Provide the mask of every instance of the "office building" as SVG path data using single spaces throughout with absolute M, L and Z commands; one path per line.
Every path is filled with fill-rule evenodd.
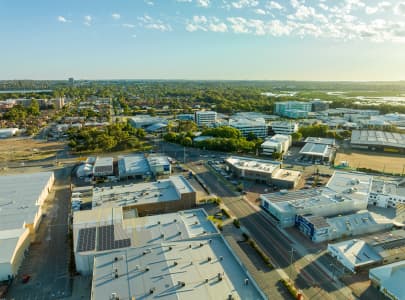
M 211 126 L 216 123 L 217 117 L 217 113 L 214 111 L 196 111 L 195 114 L 195 121 L 199 127 L 206 126 Z
M 229 122 L 229 126 L 230 126 L 237 129 L 241 132 L 242 136 L 246 138 L 253 134 L 255 136 L 258 138 L 266 138 L 268 129 L 267 131 L 268 126 L 263 118 L 259 118 L 254 120 L 248 119 L 230 119 Z
M 234 177 L 244 179 L 251 180 L 260 183 L 272 184 L 282 188 L 290 189 L 295 187 L 301 177 L 301 173 L 297 171 L 282 169 L 280 167 L 281 163 L 274 161 L 234 156 L 231 156 L 224 160 Z
M 138 154 L 136 155 L 131 155 L 118 157 L 118 175 L 120 180 L 133 179 L 145 179 L 151 177 L 151 171 L 147 160 L 144 154 Z
M 286 154 L 292 143 L 292 137 L 289 135 L 285 135 L 277 134 L 272 137 L 267 139 L 261 144 L 262 154 L 265 155 L 271 155 L 275 152 Z
M 335 216 L 339 214 L 347 214 L 361 210 L 367 209 L 369 191 L 371 187 L 372 177 L 361 173 L 339 172 L 334 173 L 325 188 L 318 188 L 296 191 L 281 191 L 277 193 L 264 194 L 260 195 L 261 206 L 275 218 L 281 227 L 285 227 L 294 226 L 297 215 L 310 215 L 323 217 L 330 216 Z
M 13 278 L 17 273 L 25 254 L 28 249 L 39 226 L 43 214 L 42 207 L 54 183 L 54 176 L 53 172 L 42 172 L 44 173 L 20 174 L 16 175 L 0 176 L 0 184 L 1 188 L 0 193 L 0 281 L 5 281 Z
M 314 100 L 315 101 L 311 101 L 312 108 L 312 112 L 317 112 L 324 111 L 329 109 L 329 105 L 330 103 L 328 101 Z
M 275 105 L 275 111 L 274 109 L 275 114 L 286 117 L 291 118 L 305 118 L 309 115 L 307 114 L 312 111 L 312 106 L 311 102 L 289 101 L 285 101 L 287 102 L 276 102 Z
M 290 135 L 298 131 L 299 127 L 298 123 L 291 121 L 275 121 L 270 124 L 271 129 L 275 134 Z
M 162 155 L 158 154 L 151 154 L 147 156 L 147 158 L 148 164 L 151 172 L 156 178 L 165 177 L 166 177 L 170 176 L 171 172 L 171 165 L 169 161 L 167 156 Z

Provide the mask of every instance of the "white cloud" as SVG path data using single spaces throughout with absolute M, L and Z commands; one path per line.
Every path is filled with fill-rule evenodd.
M 395 14 L 403 16 L 405 15 L 405 2 L 399 2 L 394 8 L 394 10 Z
M 370 15 L 373 14 L 377 13 L 379 9 L 377 6 L 373 7 L 367 6 L 365 10 L 366 14 Z
M 241 0 L 233 2 L 230 4 L 235 8 L 239 9 L 249 7 L 256 7 L 259 3 L 259 1 L 255 0 Z
M 135 28 L 135 25 L 133 24 L 127 23 L 122 24 L 123 27 L 128 28 Z
M 266 4 L 266 8 L 271 9 L 281 10 L 285 8 L 277 2 L 275 1 L 271 1 Z
M 187 22 L 186 26 L 186 30 L 190 32 L 193 32 L 199 30 L 203 31 L 222 32 L 226 32 L 229 30 L 228 29 L 227 25 L 223 22 L 221 22 L 218 18 L 214 17 L 207 18 L 206 16 L 193 16 L 192 20 Z
M 71 21 L 67 19 L 63 16 L 58 16 L 57 19 L 59 22 L 64 23 L 70 22 Z
M 145 0 L 145 3 L 148 5 L 153 6 L 154 4 L 155 3 L 151 0 Z
M 206 7 L 205 8 L 210 6 L 211 2 L 210 4 L 210 0 L 196 0 L 198 6 L 202 7 Z
M 117 13 L 113 13 L 112 16 L 113 19 L 118 20 L 121 18 L 121 15 Z
M 92 16 L 88 15 L 87 15 L 85 16 L 84 17 L 84 24 L 87 26 L 91 26 L 92 24 L 93 19 Z
M 142 17 L 138 17 L 139 22 L 140 20 L 140 25 L 145 28 L 155 30 L 161 31 L 163 32 L 172 31 L 172 28 L 170 24 L 166 23 L 159 19 L 155 19 L 149 16 L 150 15 L 145 15 Z
M 259 15 L 266 15 L 266 11 L 262 9 L 258 8 L 259 9 L 255 9 L 254 12 Z

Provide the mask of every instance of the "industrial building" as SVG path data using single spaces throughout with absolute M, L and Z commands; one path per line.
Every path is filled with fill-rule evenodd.
M 396 153 L 405 153 L 405 134 L 398 133 L 392 132 L 369 130 L 353 130 L 351 138 L 351 145 L 353 148 L 367 150 L 376 151 L 380 151 Z
M 130 179 L 134 178 L 135 179 L 145 179 L 151 176 L 151 171 L 147 160 L 144 154 L 134 154 L 136 155 L 131 155 L 118 157 L 118 175 L 120 180 Z
M 354 273 L 359 270 L 382 264 L 383 265 L 400 261 L 405 259 L 405 230 L 402 229 L 380 233 L 376 233 L 359 239 L 353 239 L 338 243 L 328 245 L 328 252 L 339 261 L 348 269 Z
M 281 191 L 277 193 L 263 194 L 260 196 L 261 206 L 275 218 L 282 227 L 294 226 L 297 215 L 311 215 L 320 217 L 333 216 L 340 214 L 346 214 L 366 209 L 368 202 L 368 195 L 371 187 L 372 177 L 361 173 L 354 173 L 337 171 L 333 174 L 325 188 L 317 188 L 290 192 L 286 191 Z
M 157 154 L 151 154 L 147 156 L 147 159 L 148 163 L 151 173 L 156 177 L 166 177 L 170 176 L 171 172 L 171 165 L 169 161 L 167 156 L 165 156 Z
M 239 118 L 241 119 L 230 119 L 228 125 L 239 130 L 241 132 L 242 136 L 246 138 L 247 137 L 252 134 L 259 138 L 265 138 L 267 135 L 268 127 L 264 119 L 264 118 L 253 119 L 249 119 L 245 118 L 246 119 Z
M 113 185 L 105 187 L 94 187 L 93 192 L 92 207 L 109 206 L 122 206 L 128 208 L 135 208 L 140 216 L 178 211 L 195 207 L 196 203 L 196 192 L 194 189 L 183 176 L 171 176 L 170 178 L 152 182 L 145 182 L 133 184 L 119 185 Z
M 366 209 L 367 205 L 367 201 L 355 201 L 347 195 L 342 195 L 326 188 L 320 188 L 318 189 L 312 189 L 288 192 L 286 191 L 281 191 L 276 193 L 264 194 L 260 195 L 261 206 L 275 218 L 281 227 L 290 227 L 295 225 L 297 215 L 307 215 L 309 214 L 322 217 L 348 213 Z
M 336 144 L 335 139 L 323 138 L 309 137 L 305 139 L 305 144 L 302 148 L 299 153 L 302 157 L 305 160 L 313 161 L 318 163 L 323 162 L 328 162 L 333 161 L 336 152 L 335 145 Z
M 281 188 L 285 188 L 289 189 L 295 187 L 301 177 L 301 172 L 297 171 L 281 169 L 280 167 L 281 163 L 274 161 L 234 156 L 229 156 L 225 161 L 226 164 L 234 177 L 243 179 L 252 180 L 258 183 L 274 184 Z
M 298 123 L 291 121 L 275 121 L 270 124 L 271 129 L 275 134 L 290 135 L 298 131 L 299 127 Z
M 307 114 L 312 111 L 312 106 L 311 102 L 289 101 L 285 101 L 287 102 L 276 102 L 275 104 L 275 108 L 274 113 L 278 115 L 290 118 L 305 118 L 309 115 Z
M 391 207 L 395 207 L 399 204 L 405 204 L 405 180 L 397 181 L 399 182 L 393 181 L 388 181 L 373 179 L 371 190 L 369 196 L 369 204 L 384 208 Z
M 96 177 L 105 177 L 114 175 L 113 161 L 113 157 L 97 157 L 94 163 L 93 170 L 93 176 Z
M 385 295 L 388 299 L 401 300 L 405 300 L 405 289 L 404 285 L 405 271 L 405 261 L 400 261 L 391 264 L 370 269 L 369 274 L 369 278 L 374 286 L 378 288 L 383 295 Z
M 179 240 L 187 240 L 206 235 L 210 235 L 218 232 L 213 223 L 208 220 L 205 210 L 201 209 L 195 209 L 138 218 L 134 210 L 117 207 L 101 207 L 91 210 L 78 211 L 74 213 L 73 222 L 73 241 L 76 269 L 83 274 L 91 274 L 93 269 L 94 257 L 99 254 L 108 253 L 124 248 L 148 246 L 166 242 L 170 243 Z M 111 232 L 111 235 L 106 234 L 107 230 Z
M 305 215 L 297 215 L 295 221 L 295 225 L 300 231 L 314 242 L 320 242 L 337 239 L 342 237 L 353 236 L 381 231 L 391 229 L 393 225 L 387 218 L 383 223 L 381 219 L 376 220 L 370 212 L 366 211 L 359 211 L 359 212 L 352 214 L 327 218 L 321 216 Z
M 91 294 L 91 299 L 97 300 L 124 299 L 173 299 L 186 300 L 193 299 L 197 300 L 222 299 L 266 299 L 266 297 L 229 247 L 221 236 L 217 235 L 196 238 L 186 241 L 163 242 L 147 246 L 131 248 L 99 256 L 94 259 L 94 267 Z
M 353 239 L 333 244 L 328 244 L 327 250 L 330 255 L 340 262 L 343 266 L 349 270 L 354 273 L 360 269 L 372 266 L 379 265 L 382 260 L 381 256 L 368 244 L 362 240 Z
M 16 175 L 0 176 L 0 184 L 1 188 L 0 193 L 0 281 L 12 279 L 15 276 L 35 233 L 42 219 L 42 206 L 52 187 L 54 182 L 54 172 L 42 172 L 44 173 L 20 174 Z
M 262 152 L 263 155 L 271 155 L 275 152 L 286 154 L 292 143 L 292 139 L 290 135 L 285 135 L 277 134 L 272 137 L 268 139 L 267 139 L 261 144 Z
M 195 120 L 196 124 L 200 127 L 205 126 L 209 126 L 214 125 L 217 119 L 217 113 L 214 111 L 196 111 L 195 114 Z
M 127 119 L 129 122 L 134 128 L 145 128 L 154 124 L 162 123 L 166 124 L 167 122 L 167 120 L 163 118 L 159 117 L 153 117 L 149 115 L 138 115 Z

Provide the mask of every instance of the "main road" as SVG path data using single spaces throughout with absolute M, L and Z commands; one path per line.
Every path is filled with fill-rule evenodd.
M 242 225 L 246 228 L 250 235 L 270 258 L 274 266 L 293 280 L 295 285 L 304 292 L 305 296 L 310 299 L 354 299 L 349 288 L 343 286 L 341 282 L 337 281 L 333 277 L 334 272 L 333 261 L 328 257 L 324 255 L 308 254 L 301 254 L 296 243 L 288 237 L 278 228 L 276 223 L 265 212 L 256 209 L 233 191 L 215 174 L 203 166 L 200 166 L 192 171 L 195 171 L 213 193 L 222 198 L 223 202 L 228 208 L 240 221 Z M 182 146 L 170 144 L 160 142 L 157 148 L 162 152 L 172 156 L 181 161 L 185 158 L 186 162 L 199 160 L 201 152 L 209 156 L 216 156 L 224 154 L 222 153 L 212 152 L 189 148 L 185 152 Z

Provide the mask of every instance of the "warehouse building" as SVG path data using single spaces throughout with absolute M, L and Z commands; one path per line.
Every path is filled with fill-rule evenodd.
M 299 153 L 304 160 L 312 161 L 316 163 L 327 162 L 333 161 L 336 151 L 335 146 L 336 144 L 335 139 L 310 137 L 306 137 L 305 144 Z
M 218 232 L 215 226 L 208 220 L 205 210 L 201 209 L 195 209 L 151 216 L 137 217 L 136 210 L 119 207 L 102 207 L 91 210 L 80 211 L 74 213 L 73 222 L 73 240 L 76 269 L 83 274 L 91 274 L 93 269 L 94 257 L 99 254 L 109 253 L 118 249 L 133 247 L 149 246 L 157 243 L 170 242 L 213 234 Z
M 369 197 L 369 204 L 384 208 L 391 207 L 397 207 L 398 204 L 405 204 L 405 180 L 397 181 L 390 181 L 378 180 L 374 179 L 372 185 Z
M 94 163 L 93 170 L 93 176 L 96 177 L 100 178 L 114 175 L 113 161 L 113 157 L 97 157 Z
M 383 265 L 405 260 L 405 230 L 401 229 L 402 230 L 397 230 L 380 233 L 376 233 L 359 239 L 353 239 L 338 243 L 328 245 L 328 253 L 339 261 L 348 269 L 354 273 L 360 270 L 383 264 Z
M 352 272 L 355 273 L 358 271 L 367 267 L 379 265 L 383 259 L 381 257 L 369 244 L 362 240 L 354 239 L 332 244 L 328 244 L 327 250 L 329 254 L 337 260 L 345 267 Z
M 262 152 L 263 155 L 271 155 L 275 152 L 286 154 L 292 143 L 292 139 L 290 135 L 285 135 L 277 134 L 272 137 L 268 139 L 267 139 L 261 144 Z
M 354 236 L 368 233 L 372 233 L 385 230 L 392 228 L 393 224 L 387 219 L 383 221 L 380 219 L 376 220 L 370 212 L 366 211 L 359 211 L 359 212 L 352 214 L 328 218 L 320 216 L 306 215 L 300 215 L 296 216 L 295 225 L 300 231 L 314 242 L 320 242 L 337 239 L 343 237 Z
M 158 178 L 161 177 L 166 177 L 170 176 L 171 172 L 171 165 L 169 161 L 167 156 L 165 156 L 157 154 L 152 154 L 148 156 L 147 155 L 147 159 L 150 170 L 153 175 Z
M 167 120 L 163 118 L 159 117 L 153 117 L 149 115 L 138 115 L 127 119 L 129 122 L 134 128 L 136 128 L 140 129 L 141 128 L 145 128 L 154 124 L 162 124 L 160 123 L 166 124 L 167 122 Z
M 144 154 L 138 154 L 135 155 L 122 156 L 118 158 L 118 175 L 121 181 L 122 180 L 135 178 L 133 179 L 145 179 L 151 176 L 151 173 L 148 162 Z
M 405 134 L 403 134 L 392 132 L 369 130 L 353 130 L 351 138 L 351 145 L 353 148 L 366 150 L 377 151 L 389 152 L 394 153 L 405 153 Z
M 144 182 L 135 184 L 119 185 L 113 185 L 106 187 L 94 187 L 93 192 L 92 207 L 109 206 L 120 206 L 128 208 L 135 208 L 140 216 L 178 211 L 195 207 L 196 203 L 196 192 L 194 189 L 183 176 L 171 176 L 170 178 L 152 182 Z
M 301 176 L 301 172 L 297 171 L 281 169 L 280 168 L 281 163 L 274 161 L 234 156 L 229 156 L 225 161 L 226 164 L 234 177 L 243 179 L 252 180 L 258 183 L 274 184 L 282 188 L 286 188 L 288 189 L 296 187 Z
M 16 275 L 19 267 L 24 257 L 24 253 L 28 248 L 37 229 L 42 219 L 42 206 L 52 187 L 54 182 L 54 176 L 53 172 L 42 172 L 44 173 L 20 174 L 16 175 L 0 176 L 0 184 L 1 188 L 0 193 L 0 281 L 12 279 Z
M 222 299 L 267 299 L 245 268 L 240 262 L 221 236 L 217 235 L 196 238 L 186 241 L 165 242 L 148 246 L 131 248 L 103 255 L 97 256 L 94 261 L 94 266 L 91 295 L 91 299 L 103 300 L 118 299 L 174 299 L 185 300 L 193 299 L 197 300 Z
M 405 271 L 405 261 L 400 261 L 391 264 L 374 268 L 369 271 L 369 278 L 374 286 L 378 288 L 382 294 L 386 296 L 389 299 L 401 300 L 405 300 L 405 289 L 404 285 Z

